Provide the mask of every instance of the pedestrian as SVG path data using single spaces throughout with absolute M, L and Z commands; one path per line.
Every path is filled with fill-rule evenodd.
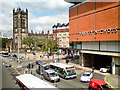
M 92 66 L 92 73 L 94 73 L 94 66 Z
M 48 54 L 48 58 L 49 60 L 49 56 Z
M 67 65 L 69 61 L 70 60 L 66 60 Z
M 56 60 L 55 58 L 55 62 L 56 64 Z

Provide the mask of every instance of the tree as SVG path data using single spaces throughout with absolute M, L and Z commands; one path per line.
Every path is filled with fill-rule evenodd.
M 26 37 L 24 38 L 22 43 L 30 47 L 28 48 L 31 49 L 34 45 L 35 47 L 35 42 L 38 42 L 40 40 L 38 38 L 34 37 Z
M 38 43 L 41 43 L 39 44 L 41 47 L 43 52 L 44 51 L 48 51 L 48 48 L 50 48 L 50 53 L 51 53 L 57 50 L 57 44 L 55 40 L 47 39 L 44 40 Z
M 28 48 L 33 48 L 31 47 L 35 46 L 36 43 L 36 47 L 37 46 L 41 48 L 43 52 L 46 51 L 48 51 L 48 48 L 50 48 L 50 53 L 51 53 L 57 50 L 58 46 L 57 48 L 57 42 L 55 40 L 47 39 L 41 41 L 36 37 L 27 37 L 23 39 L 23 44 L 27 45 L 28 46 L 30 47 Z
M 2 38 L 1 41 L 2 44 L 0 44 L 1 49 L 2 48 L 6 48 L 6 43 L 8 43 L 8 38 Z

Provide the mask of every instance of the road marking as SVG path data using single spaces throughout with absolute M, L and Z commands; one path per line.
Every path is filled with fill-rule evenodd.
M 112 87 L 110 88 L 117 88 L 119 87 L 114 87 L 109 83 L 108 83 L 106 78 L 109 76 L 111 76 L 109 75 L 111 74 L 107 75 L 104 77 L 104 81 L 110 86 Z
M 21 68 L 23 66 L 17 66 L 17 68 Z
M 16 68 L 14 66 L 14 70 L 18 73 L 17 74 L 21 75 L 20 74 Z

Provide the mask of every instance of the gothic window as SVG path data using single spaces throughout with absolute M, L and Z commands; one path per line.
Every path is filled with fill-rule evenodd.
M 15 28 L 17 28 L 18 22 L 17 17 L 15 20 Z
M 25 26 L 25 19 L 21 19 L 21 27 L 24 28 Z

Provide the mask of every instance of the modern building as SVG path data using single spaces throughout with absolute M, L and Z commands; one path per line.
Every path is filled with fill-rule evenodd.
M 79 52 L 80 56 L 80 60 L 79 61 L 80 65 L 90 67 L 94 66 L 96 68 L 94 69 L 99 69 L 103 67 L 110 67 L 111 69 L 111 73 L 114 74 L 119 74 L 120 76 L 120 1 L 118 2 L 88 2 L 91 0 L 83 0 L 82 2 L 74 5 L 69 8 L 69 34 L 70 50 L 75 53 L 78 52 Z
M 60 49 L 63 49 L 61 50 L 66 52 L 66 48 L 67 50 L 69 47 L 69 23 L 65 24 L 65 23 L 62 24 L 58 23 L 58 24 L 53 26 L 53 40 L 57 40 L 58 46 Z M 55 28 L 56 28 L 56 29 L 55 30 Z

